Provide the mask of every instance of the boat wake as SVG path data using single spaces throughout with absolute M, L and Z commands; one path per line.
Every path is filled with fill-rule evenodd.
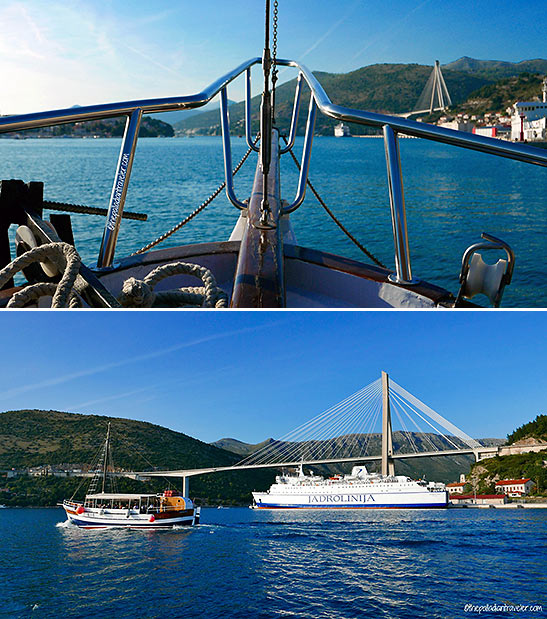
M 62 529 L 68 528 L 72 529 L 77 528 L 71 521 L 67 520 L 64 521 L 60 522 L 59 522 L 54 525 L 58 528 L 64 528 Z

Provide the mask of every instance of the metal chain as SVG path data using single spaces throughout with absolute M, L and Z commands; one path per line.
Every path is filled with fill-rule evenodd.
M 210 196 L 189 215 L 169 230 L 156 239 L 130 255 L 136 255 L 144 253 L 162 242 L 179 230 L 202 211 L 219 195 L 226 186 L 225 180 Z M 232 176 L 235 176 L 247 159 L 252 150 L 250 147 L 237 165 L 233 171 Z M 259 135 L 258 133 L 253 144 L 255 146 L 259 139 Z
M 53 201 L 43 201 L 43 207 L 49 210 L 53 210 L 65 212 L 70 212 L 82 214 L 100 215 L 105 216 L 109 213 L 105 208 L 92 207 L 68 203 L 64 203 Z M 122 218 L 142 221 L 146 221 L 148 214 L 123 211 Z
M 335 223 L 350 240 L 377 265 L 383 268 L 388 268 L 378 259 L 353 236 L 337 218 L 328 207 L 322 199 L 308 178 L 307 184 L 320 204 Z M 291 149 L 289 152 L 296 166 L 300 170 L 301 165 Z M 286 137 L 282 136 L 287 145 L 288 141 Z
M 274 0 L 273 23 L 272 58 L 272 111 L 273 123 L 275 123 L 275 103 L 276 83 L 278 79 L 277 60 L 277 47 L 278 43 L 277 39 L 278 31 L 278 0 Z

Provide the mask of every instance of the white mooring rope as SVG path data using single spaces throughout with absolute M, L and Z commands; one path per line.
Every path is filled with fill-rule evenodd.
M 158 266 L 141 280 L 131 277 L 124 281 L 119 299 L 120 304 L 126 308 L 173 307 L 194 307 L 215 308 L 228 307 L 228 297 L 218 285 L 211 271 L 197 264 L 178 262 Z M 63 274 L 59 283 L 45 282 L 34 283 L 13 294 L 7 305 L 8 308 L 20 308 L 45 296 L 52 297 L 51 308 L 74 308 L 83 307 L 76 282 L 81 264 L 81 258 L 73 245 L 62 242 L 41 245 L 31 249 L 15 259 L 0 271 L 0 288 L 6 284 L 14 275 L 34 263 L 48 260 L 54 263 Z M 154 292 L 155 287 L 162 279 L 179 274 L 191 275 L 202 280 L 203 286 L 178 288 L 173 290 Z

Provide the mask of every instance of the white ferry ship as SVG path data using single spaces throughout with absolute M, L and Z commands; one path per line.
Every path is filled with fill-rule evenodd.
M 340 123 L 336 125 L 334 129 L 334 133 L 335 137 L 351 137 L 350 129 L 349 126 L 344 123 Z
M 305 475 L 301 465 L 297 475 L 277 475 L 276 481 L 267 492 L 253 492 L 253 508 L 259 509 L 288 508 L 302 508 L 306 509 L 323 508 L 445 508 L 448 504 L 448 494 L 443 483 L 415 481 L 405 476 L 394 476 L 369 473 L 365 466 L 354 466 L 350 475 L 332 477 L 328 479 L 313 474 Z

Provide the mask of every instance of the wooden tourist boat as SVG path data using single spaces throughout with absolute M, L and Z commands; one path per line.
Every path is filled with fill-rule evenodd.
M 199 524 L 200 508 L 195 506 L 192 500 L 173 490 L 167 490 L 160 494 L 138 494 L 111 492 L 105 492 L 108 478 L 108 464 L 111 460 L 110 449 L 110 423 L 100 459 L 102 469 L 92 478 L 88 492 L 82 502 L 72 498 L 61 503 L 70 522 L 82 528 L 91 529 L 116 527 L 136 529 L 161 529 Z

